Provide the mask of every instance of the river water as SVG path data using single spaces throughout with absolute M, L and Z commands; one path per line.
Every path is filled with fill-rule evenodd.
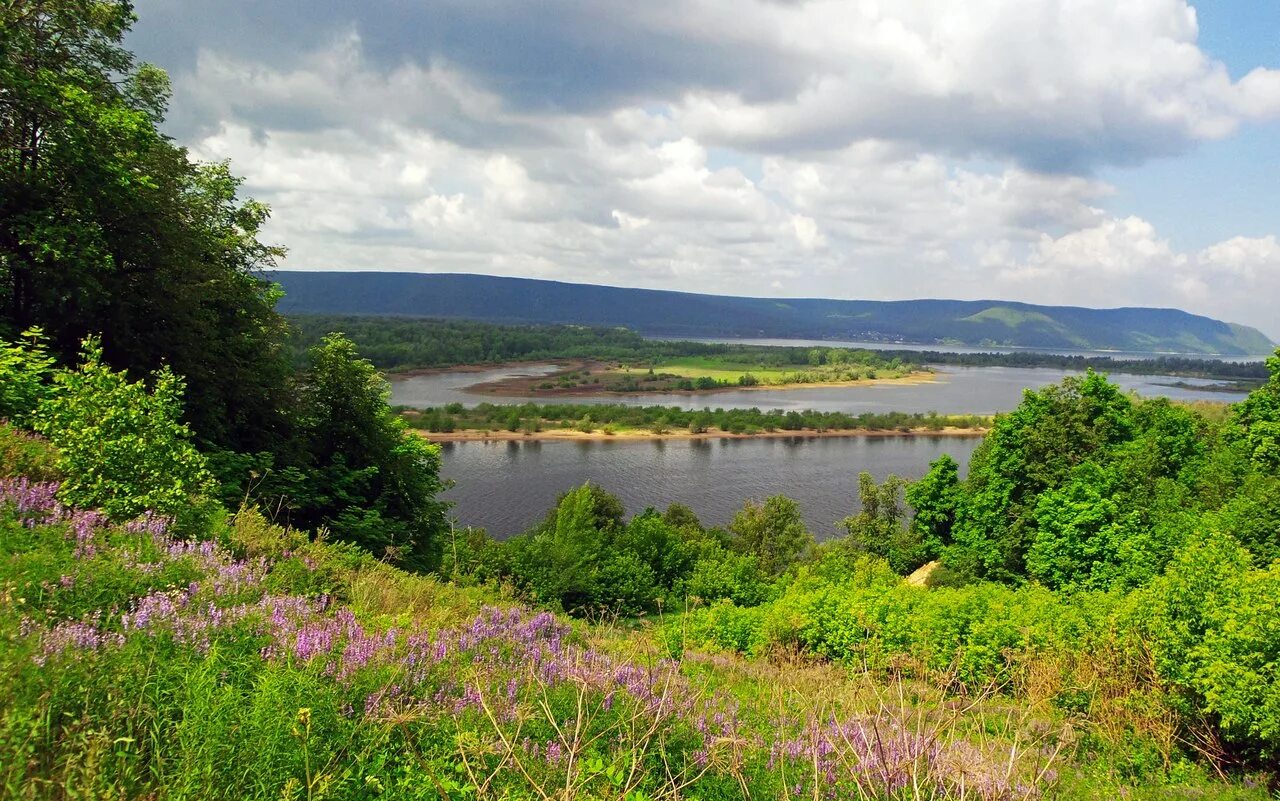
M 703 394 L 675 393 L 620 393 L 612 395 L 560 397 L 515 397 L 469 393 L 466 388 L 477 383 L 495 381 L 515 375 L 542 375 L 558 369 L 549 365 L 524 365 L 473 372 L 446 372 L 395 379 L 392 383 L 392 404 L 417 407 L 440 406 L 455 402 L 471 405 L 485 401 L 497 403 L 550 402 L 679 406 L 690 410 L 706 407 L 836 411 L 856 413 L 900 411 L 909 413 L 933 411 L 958 414 L 988 414 L 1010 410 L 1018 404 L 1025 388 L 1035 388 L 1058 382 L 1072 372 L 1048 368 L 979 367 L 938 367 L 934 382 L 911 384 L 876 384 L 788 389 L 729 390 Z M 1209 391 L 1169 385 L 1177 381 L 1196 386 L 1218 383 L 1209 380 L 1115 374 L 1110 378 L 1123 387 L 1145 396 L 1161 395 L 1186 400 L 1237 401 L 1246 393 Z
M 688 505 L 708 524 L 726 524 L 745 501 L 782 493 L 799 501 L 809 527 L 820 536 L 832 535 L 837 521 L 856 511 L 857 473 L 866 469 L 881 480 L 890 473 L 917 479 L 941 453 L 949 453 L 964 465 L 981 440 L 923 435 L 906 437 L 873 437 L 636 441 L 458 442 L 444 445 L 443 474 L 456 483 L 445 495 L 459 524 L 483 527 L 501 539 L 524 530 L 544 516 L 561 493 L 588 480 L 620 496 L 630 514 L 676 502 Z M 675 393 L 572 397 L 568 402 L 674 406 L 872 412 L 893 411 L 986 414 L 1010 410 L 1018 404 L 1024 389 L 1056 383 L 1069 373 L 1051 368 L 945 367 L 931 383 L 784 389 L 736 390 L 697 396 Z M 465 387 L 517 374 L 540 375 L 557 369 L 547 365 L 529 365 L 474 372 L 433 374 L 393 380 L 392 403 L 419 407 L 490 401 L 497 403 L 546 402 L 548 398 L 516 398 L 470 394 Z M 1147 396 L 1163 395 L 1188 400 L 1238 401 L 1245 395 L 1167 386 L 1174 378 L 1117 374 L 1110 377 L 1125 388 Z M 1183 379 L 1188 385 L 1214 383 Z
M 881 480 L 891 473 L 917 479 L 941 453 L 949 453 L 964 466 L 980 438 L 918 435 L 909 436 L 685 440 L 462 442 L 443 444 L 443 474 L 457 483 L 442 496 L 455 504 L 453 513 L 460 524 L 482 527 L 501 539 L 524 530 L 545 516 L 561 493 L 588 480 L 619 496 L 630 514 L 676 502 L 692 507 L 705 524 L 726 524 L 745 501 L 782 493 L 798 501 L 809 527 L 821 538 L 834 533 L 836 523 L 856 510 L 858 472 L 868 470 Z

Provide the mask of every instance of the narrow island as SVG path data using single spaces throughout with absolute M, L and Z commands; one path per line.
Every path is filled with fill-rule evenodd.
M 980 415 L 949 415 L 895 412 L 852 414 L 840 412 L 727 409 L 690 410 L 659 406 L 641 407 L 619 404 L 500 404 L 482 403 L 472 408 L 456 403 L 441 407 L 398 410 L 408 425 L 426 438 L 435 442 L 482 441 L 689 439 L 931 435 L 946 436 L 984 436 L 994 418 Z
M 890 383 L 913 383 L 933 381 L 934 371 L 894 359 L 889 361 L 843 349 L 810 349 L 811 362 L 801 364 L 785 361 L 786 357 L 752 348 L 741 348 L 718 356 L 682 356 L 634 361 L 582 359 L 556 361 L 554 372 L 537 375 L 514 375 L 495 381 L 478 383 L 465 389 L 469 393 L 502 397 L 549 397 L 633 393 L 708 394 L 733 390 L 786 389 Z

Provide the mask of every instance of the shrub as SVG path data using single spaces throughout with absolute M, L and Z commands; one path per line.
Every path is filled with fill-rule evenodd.
M 1230 581 L 1222 600 L 1207 610 L 1205 636 L 1192 653 L 1197 665 L 1192 684 L 1203 700 L 1204 711 L 1216 717 L 1224 738 L 1265 760 L 1272 761 L 1280 757 L 1280 598 L 1280 561 L 1265 570 L 1246 571 Z
M 0 420 L 8 420 L 22 426 L 28 425 L 41 400 L 48 396 L 49 388 L 48 382 L 54 362 L 44 345 L 40 329 L 34 327 L 23 334 L 24 342 L 12 343 L 0 342 Z
M 208 496 L 214 489 L 205 458 L 193 447 L 191 430 L 181 421 L 184 382 L 165 367 L 152 375 L 153 389 L 149 390 L 143 382 L 130 382 L 124 373 L 113 371 L 103 363 L 101 346 L 96 339 L 84 341 L 83 362 L 77 370 L 56 373 L 54 390 L 35 414 L 35 426 L 58 451 L 58 470 L 65 475 L 59 495 L 69 505 L 100 508 L 114 519 L 132 518 L 149 509 L 165 515 L 187 515 L 194 499 Z
M 813 542 L 813 536 L 806 530 L 797 502 L 781 495 L 768 498 L 762 505 L 750 501 L 735 516 L 729 527 L 735 538 L 735 546 L 741 552 L 753 554 L 757 557 L 761 569 L 768 574 L 779 575 L 797 561 Z

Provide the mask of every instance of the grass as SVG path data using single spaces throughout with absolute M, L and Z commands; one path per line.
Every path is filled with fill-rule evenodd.
M 855 363 L 835 365 L 814 365 L 806 363 L 784 364 L 746 363 L 731 358 L 704 356 L 692 356 L 660 360 L 643 366 L 625 366 L 608 371 L 613 375 L 648 375 L 649 369 L 655 374 L 689 379 L 706 378 L 736 384 L 746 375 L 754 377 L 760 384 L 777 386 L 798 383 L 837 383 L 872 378 L 895 378 L 912 374 L 911 368 L 877 367 Z
M 661 620 L 572 622 L 519 606 L 499 587 L 465 587 L 396 570 L 352 547 L 312 540 L 249 511 L 212 524 L 201 543 L 174 539 L 157 518 L 121 526 L 53 504 L 49 490 L 11 482 L 0 493 L 0 790 L 5 798 L 302 799 L 340 798 L 541 799 L 763 799 L 848 797 L 864 799 L 1213 798 L 1264 801 L 1264 789 L 1216 779 L 1191 762 L 1166 760 L 1158 744 L 1139 731 L 1110 732 L 1043 700 L 985 692 L 954 693 L 949 684 L 776 652 L 752 658 L 691 644 L 673 661 L 667 632 L 682 629 L 683 614 Z
M 779 367 L 766 367 L 762 365 L 747 365 L 713 357 L 686 357 L 659 361 L 652 365 L 654 374 L 664 374 L 687 378 L 707 377 L 736 383 L 744 374 L 752 374 L 762 383 L 771 384 L 783 383 L 786 375 L 808 369 L 808 365 L 787 365 Z M 647 374 L 649 367 L 622 367 L 611 372 L 625 374 Z

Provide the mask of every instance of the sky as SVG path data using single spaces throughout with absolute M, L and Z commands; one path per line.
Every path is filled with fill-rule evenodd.
M 1049 304 L 1173 307 L 1251 325 L 1280 338 L 1280 2 L 1270 0 L 839 0 L 362 0 L 136 0 L 139 22 L 127 42 L 141 58 L 169 70 L 175 92 L 165 129 L 201 160 L 230 160 L 248 195 L 271 204 L 267 239 L 289 248 L 285 269 L 465 272 L 739 295 L 884 299 L 922 298 L 1005 299 Z

